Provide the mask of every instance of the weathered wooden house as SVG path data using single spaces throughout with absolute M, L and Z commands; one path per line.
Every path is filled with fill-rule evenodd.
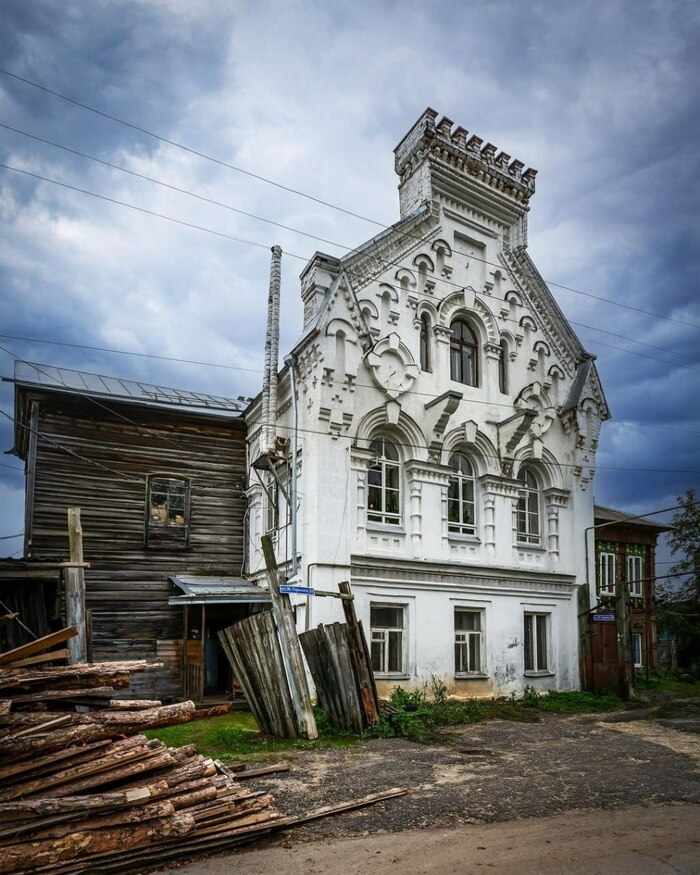
M 68 550 L 67 509 L 81 507 L 85 562 L 86 603 L 91 625 L 89 658 L 96 660 L 145 658 L 164 662 L 165 671 L 141 675 L 139 692 L 156 698 L 201 697 L 230 692 L 232 679 L 216 635 L 219 629 L 261 607 L 269 598 L 264 590 L 243 580 L 246 458 L 244 411 L 247 399 L 229 399 L 18 361 L 15 367 L 15 453 L 26 462 L 25 558 L 46 559 L 65 556 Z

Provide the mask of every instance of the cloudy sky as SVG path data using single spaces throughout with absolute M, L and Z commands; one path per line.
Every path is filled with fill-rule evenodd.
M 0 0 L 1 27 L 0 124 L 0 139 L 0 181 L 0 344 L 0 374 L 10 376 L 16 358 L 230 395 L 254 394 L 260 382 L 270 244 L 284 247 L 282 349 L 287 349 L 301 330 L 298 272 L 316 248 L 340 255 L 346 250 L 188 196 L 25 136 L 30 135 L 351 248 L 399 218 L 392 149 L 427 105 L 539 170 L 530 218 L 530 252 L 587 349 L 595 355 L 614 420 L 604 426 L 594 493 L 599 502 L 638 513 L 665 507 L 690 486 L 700 486 L 700 320 L 698 222 L 700 166 L 700 5 L 682 0 L 493 0 L 334 2 L 202 0 Z M 18 459 L 3 455 L 0 468 L 0 536 L 21 532 L 23 477 Z M 372 224 L 171 145 L 163 138 L 368 218 Z M 17 172 L 24 170 L 207 229 L 195 230 Z M 216 368 L 40 343 L 48 340 L 229 365 Z M 127 127 L 6 75 L 7 71 L 131 123 Z M 3 417 L 0 428 L 2 450 L 12 447 L 11 424 Z M 12 412 L 12 388 L 0 386 L 0 410 Z M 22 542 L 4 540 L 0 554 L 10 554 Z

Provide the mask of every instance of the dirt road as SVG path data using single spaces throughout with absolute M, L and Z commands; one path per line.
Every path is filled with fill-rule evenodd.
M 422 745 L 402 739 L 375 740 L 346 749 L 302 752 L 293 757 L 291 772 L 249 781 L 255 790 L 271 790 L 284 814 L 295 814 L 398 786 L 409 788 L 408 795 L 363 809 L 313 822 L 272 838 L 263 847 L 184 866 L 186 873 L 222 873 L 234 867 L 237 875 L 283 871 L 287 875 L 323 873 L 416 875 L 482 872 L 553 875 L 663 875 L 667 872 L 700 874 L 700 736 L 695 712 L 679 721 L 631 720 L 628 714 L 605 716 L 544 714 L 540 723 L 488 722 L 445 731 L 439 744 Z
M 544 818 L 442 830 L 421 830 L 272 847 L 238 852 L 234 860 L 230 855 L 197 862 L 177 870 L 188 875 L 259 875 L 282 872 L 286 875 L 388 875 L 470 875 L 476 873 L 495 875 L 662 875 L 698 875 L 700 871 L 700 805 L 682 805 L 656 808 L 630 807 L 615 811 L 575 812 Z

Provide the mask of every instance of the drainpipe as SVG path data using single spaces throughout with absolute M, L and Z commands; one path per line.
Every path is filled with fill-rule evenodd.
M 261 454 L 273 454 L 276 448 L 277 384 L 277 376 L 279 341 L 280 293 L 281 275 L 281 247 L 274 245 L 272 249 L 269 284 L 267 326 L 265 348 L 265 366 L 263 384 Z
M 297 392 L 294 355 L 291 354 L 285 357 L 284 362 L 288 367 L 290 378 L 290 387 L 293 409 L 293 427 L 291 457 L 290 486 L 290 517 L 291 539 L 291 574 L 294 578 L 298 573 L 297 542 L 297 475 L 298 433 L 298 413 Z

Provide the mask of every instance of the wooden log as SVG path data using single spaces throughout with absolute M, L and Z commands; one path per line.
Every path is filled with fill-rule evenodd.
M 101 771 L 82 780 L 73 782 L 66 786 L 54 787 L 52 796 L 59 797 L 69 795 L 79 795 L 112 784 L 133 779 L 138 776 L 140 781 L 142 775 L 162 769 L 172 765 L 172 757 L 167 751 L 161 752 L 150 752 L 140 756 L 135 755 L 125 764 L 121 764 L 108 771 Z
M 54 839 L 63 837 L 78 830 L 83 831 L 101 829 L 108 827 L 118 827 L 124 824 L 133 823 L 140 823 L 151 819 L 171 817 L 175 813 L 175 809 L 171 801 L 167 800 L 148 805 L 138 806 L 97 817 L 84 816 L 78 821 L 66 822 L 45 828 L 41 823 L 36 823 L 32 832 L 26 832 L 20 841 L 43 841 L 50 838 Z
M 373 794 L 357 799 L 331 805 L 323 806 L 300 815 L 283 818 L 276 824 L 277 828 L 283 828 L 304 823 L 338 813 L 346 811 L 353 810 L 393 798 L 405 795 L 409 792 L 407 788 L 392 788 L 392 789 Z
M 27 667 L 39 664 L 48 663 L 65 660 L 70 656 L 70 649 L 64 648 L 65 649 L 51 650 L 45 653 L 39 654 L 22 659 L 16 660 L 8 664 L 6 668 L 20 668 Z
M 79 812 L 78 813 L 140 805 L 152 798 L 163 797 L 170 789 L 166 781 L 157 776 L 150 783 L 131 788 L 122 789 L 86 796 L 55 798 L 41 798 L 0 803 L 0 821 L 35 819 L 50 815 Z
M 0 781 L 7 781 L 12 780 L 18 776 L 37 771 L 41 774 L 47 774 L 57 769 L 64 768 L 67 760 L 73 763 L 94 757 L 96 750 L 108 746 L 112 741 L 104 740 L 93 744 L 67 748 L 50 754 L 44 757 L 34 758 L 24 762 L 15 763 L 0 768 Z
M 117 729 L 108 724 L 93 724 L 73 726 L 53 732 L 47 735 L 15 739 L 0 739 L 0 758 L 8 762 L 33 756 L 39 753 L 45 753 L 75 744 L 94 742 L 120 734 L 131 735 L 146 727 L 145 723 L 129 725 L 121 723 Z M 190 721 L 195 705 L 191 702 L 183 702 L 153 710 L 158 712 L 147 724 L 147 728 L 158 728 Z
M 114 691 L 112 686 L 101 686 L 84 689 L 70 689 L 56 690 L 48 689 L 30 693 L 25 693 L 17 694 L 12 696 L 13 707 L 27 703 L 40 702 L 49 702 L 57 700 L 78 700 L 82 698 L 87 698 L 103 700 L 109 700 Z
M 79 686 L 96 686 L 94 678 L 115 676 L 121 677 L 136 673 L 163 668 L 163 663 L 151 663 L 144 661 L 120 661 L 116 662 L 90 663 L 68 666 L 59 666 L 42 669 L 9 669 L 7 665 L 2 666 L 0 673 L 0 689 L 4 690 L 44 684 L 50 685 L 54 689 L 61 688 L 60 683 L 77 684 L 82 678 L 87 678 L 87 682 Z
M 0 666 L 6 666 L 14 661 L 25 658 L 46 650 L 71 638 L 78 634 L 78 630 L 74 627 L 70 626 L 63 629 L 37 639 L 27 644 L 22 645 L 11 650 L 0 653 Z
M 113 710 L 127 710 L 127 711 L 143 709 L 157 708 L 162 706 L 162 701 L 158 700 L 118 699 L 113 699 L 109 701 L 108 707 Z
M 270 774 L 290 771 L 291 767 L 289 763 L 281 763 L 279 764 L 256 768 L 246 768 L 242 771 L 235 774 L 238 781 L 255 778 Z
M 18 738 L 37 733 L 50 731 L 64 725 L 70 723 L 71 715 L 62 715 L 58 717 L 47 721 L 45 719 L 34 725 L 27 726 L 4 737 L 9 738 Z
M 177 813 L 172 816 L 112 830 L 76 831 L 56 841 L 51 840 L 31 842 L 6 846 L 0 859 L 0 873 L 10 873 L 20 870 L 36 870 L 60 862 L 67 862 L 88 854 L 139 847 L 169 836 L 182 836 L 195 828 L 194 820 L 190 815 Z

